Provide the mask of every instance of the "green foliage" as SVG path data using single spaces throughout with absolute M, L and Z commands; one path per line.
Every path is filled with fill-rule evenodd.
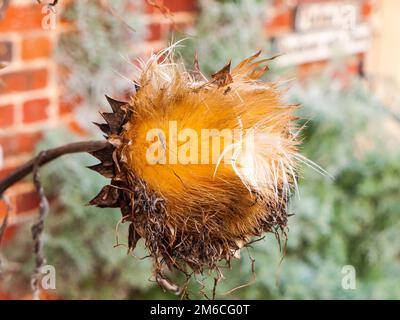
M 227 63 L 227 59 L 232 59 L 233 64 L 240 62 L 243 58 L 251 55 L 261 49 L 265 49 L 268 53 L 269 46 L 264 35 L 267 9 L 266 5 L 269 1 L 254 0 L 238 1 L 224 1 L 208 0 L 200 2 L 201 8 L 201 12 L 196 23 L 194 30 L 188 32 L 194 37 L 184 42 L 184 48 L 181 53 L 188 65 L 192 65 L 195 51 L 197 50 L 202 71 L 208 74 L 213 73 Z
M 41 179 L 48 197 L 52 199 L 50 211 L 45 223 L 44 245 L 47 262 L 56 268 L 57 276 L 57 289 L 55 293 L 64 298 L 80 299 L 131 298 L 145 297 L 148 295 L 161 297 L 162 292 L 154 289 L 154 283 L 149 281 L 152 266 L 149 259 L 139 260 L 147 255 L 140 243 L 134 253 L 136 258 L 131 255 L 127 255 L 127 225 L 121 224 L 118 229 L 119 241 L 121 245 L 114 247 L 117 242 L 115 229 L 121 217 L 119 210 L 107 209 L 101 209 L 86 205 L 108 181 L 85 167 L 96 163 L 96 159 L 86 154 L 78 154 L 62 158 L 41 169 Z M 29 260 L 31 249 L 29 230 L 23 228 L 13 244 L 22 249 L 16 258 L 13 251 L 11 257 L 23 264 L 23 279 L 13 279 L 13 285 L 17 280 L 23 284 L 25 280 L 25 291 L 29 290 L 28 286 L 29 282 L 28 277 L 33 272 L 33 262 Z M 66 130 L 59 130 L 50 132 L 37 149 L 41 150 L 79 139 Z
M 241 261 L 233 262 L 233 269 L 224 272 L 225 278 L 218 287 L 219 298 L 271 299 L 276 298 L 291 299 L 364 298 L 391 299 L 400 298 L 400 290 L 395 281 L 400 275 L 399 247 L 395 244 L 399 241 L 400 184 L 398 180 L 400 168 L 397 134 L 385 129 L 388 123 L 393 121 L 386 109 L 363 85 L 356 80 L 344 89 L 339 80 L 333 80 L 329 70 L 319 79 L 314 79 L 305 86 L 295 86 L 289 91 L 288 100 L 293 103 L 300 103 L 299 116 L 304 119 L 304 127 L 301 134 L 303 141 L 301 153 L 324 168 L 332 177 L 322 175 L 303 164 L 299 181 L 300 196 L 293 198 L 290 210 L 296 215 L 289 219 L 289 237 L 287 251 L 282 263 L 277 243 L 273 236 L 267 235 L 264 240 L 254 244 L 249 253 L 243 251 Z M 263 39 L 261 32 L 264 21 L 262 3 L 254 3 L 248 7 L 246 1 L 224 1 L 214 4 L 210 14 L 209 6 L 198 19 L 193 47 L 198 49 L 202 69 L 211 72 L 217 70 L 230 56 L 236 62 L 259 49 Z M 342 268 L 346 265 L 354 265 L 357 276 L 357 290 L 347 290 L 342 289 Z M 256 275 L 257 281 L 227 295 L 223 294 L 234 287 L 252 283 L 251 263 L 248 254 L 255 258 Z M 190 63 L 194 51 L 192 47 L 184 47 L 182 54 Z M 281 71 L 272 65 L 273 77 L 277 78 Z M 329 69 L 340 69 L 340 60 Z M 208 291 L 212 286 L 212 281 L 207 281 Z
M 398 266 L 400 249 L 394 244 L 400 239 L 396 231 L 400 224 L 398 214 L 400 210 L 400 182 L 395 178 L 400 173 L 399 150 L 393 147 L 400 143 L 386 127 L 392 119 L 388 114 L 384 106 L 360 83 L 354 83 L 350 89 L 342 89 L 332 78 L 329 82 L 321 83 L 306 90 L 300 89 L 294 90 L 294 98 L 302 104 L 301 116 L 310 120 L 304 133 L 305 137 L 303 154 L 322 166 L 333 176 L 333 180 L 306 169 L 300 184 L 301 198 L 293 203 L 293 208 L 298 216 L 293 222 L 293 236 L 290 255 L 307 254 L 316 278 L 321 283 L 313 289 L 303 291 L 304 297 L 359 298 L 399 298 L 400 292 L 390 283 L 400 275 Z M 358 289 L 353 292 L 345 292 L 340 288 L 341 270 L 343 265 L 352 265 L 356 268 L 358 279 Z M 329 270 L 337 272 L 331 276 Z
M 299 183 L 300 197 L 292 200 L 291 211 L 296 215 L 289 220 L 289 235 L 288 248 L 283 263 L 279 266 L 280 255 L 272 238 L 256 244 L 253 252 L 256 262 L 257 283 L 236 292 L 239 296 L 247 298 L 322 299 L 362 298 L 383 299 L 397 299 L 400 295 L 400 290 L 395 281 L 400 275 L 400 249 L 397 244 L 400 239 L 398 231 L 400 224 L 400 183 L 398 179 L 400 175 L 400 152 L 392 147 L 398 144 L 390 131 L 385 129 L 385 125 L 392 120 L 384 108 L 362 85 L 355 83 L 348 89 L 341 88 L 332 79 L 328 81 L 319 81 L 306 88 L 293 88 L 291 100 L 301 103 L 300 116 L 309 120 L 303 133 L 304 142 L 302 148 L 303 154 L 327 170 L 333 177 L 324 176 L 304 166 Z M 341 288 L 342 268 L 347 264 L 356 267 L 357 290 L 345 290 Z M 237 269 L 226 275 L 227 279 L 239 279 L 238 285 L 248 281 L 250 271 L 249 262 L 245 259 Z M 228 284 L 223 284 L 224 290 Z
M 73 23 L 75 30 L 61 34 L 56 50 L 55 58 L 57 62 L 66 68 L 66 78 L 62 79 L 64 99 L 68 100 L 79 101 L 78 112 L 86 117 L 93 109 L 102 106 L 104 94 L 112 95 L 116 93 L 132 92 L 133 84 L 126 76 L 131 70 L 129 64 L 133 51 L 139 48 L 138 44 L 142 43 L 147 33 L 145 17 L 142 13 L 143 2 L 139 0 L 118 0 L 109 2 L 83 0 L 70 2 L 63 14 L 64 19 Z M 82 122 L 82 125 L 87 127 L 87 124 Z M 135 12 L 130 8 L 135 7 Z

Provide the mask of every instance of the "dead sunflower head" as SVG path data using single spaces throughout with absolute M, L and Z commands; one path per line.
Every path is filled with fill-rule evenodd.
M 216 270 L 221 259 L 229 262 L 255 236 L 259 236 L 266 232 L 277 232 L 284 230 L 287 222 L 286 206 L 292 185 L 296 183 L 296 164 L 299 157 L 294 133 L 294 106 L 285 105 L 275 85 L 259 80 L 268 69 L 265 64 L 269 59 L 257 60 L 260 52 L 243 61 L 231 70 L 230 62 L 208 80 L 200 71 L 196 61 L 194 72 L 188 73 L 182 63 L 173 62 L 169 48 L 141 64 L 141 73 L 137 80 L 137 92 L 129 102 L 121 102 L 108 98 L 113 112 L 103 114 L 106 123 L 97 125 L 106 134 L 109 143 L 107 147 L 92 154 L 102 162 L 91 168 L 111 179 L 110 185 L 104 187 L 90 203 L 99 207 L 121 207 L 123 221 L 129 221 L 129 247 L 132 251 L 141 237 L 153 258 L 156 279 L 163 279 L 161 273 L 163 265 L 188 273 L 189 267 L 195 274 L 206 269 Z

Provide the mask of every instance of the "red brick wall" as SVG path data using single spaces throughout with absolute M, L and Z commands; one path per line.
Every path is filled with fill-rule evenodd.
M 0 179 L 30 157 L 36 143 L 40 139 L 42 129 L 53 126 L 61 120 L 58 113 L 58 89 L 56 79 L 56 67 L 51 58 L 52 52 L 57 35 L 56 31 L 43 30 L 41 24 L 43 16 L 42 7 L 34 1 L 18 1 L 11 1 L 0 23 L 0 60 L 8 64 L 6 68 L 0 71 L 0 157 Z M 13 225 L 25 220 L 28 214 L 37 207 L 37 197 L 30 182 L 21 182 L 6 193 L 12 204 L 13 210 L 9 224 Z M 4 214 L 5 208 L 3 203 L 0 208 L 0 217 Z

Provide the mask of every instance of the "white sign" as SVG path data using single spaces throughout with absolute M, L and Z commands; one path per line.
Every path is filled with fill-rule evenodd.
M 359 2 L 355 1 L 339 1 L 331 2 L 307 4 L 299 6 L 296 12 L 295 21 L 295 25 L 296 31 L 301 32 L 331 28 L 340 29 L 350 29 L 354 28 L 356 24 L 360 22 L 360 7 Z
M 275 51 L 282 55 L 277 61 L 281 66 L 285 66 L 301 64 L 316 61 L 328 59 L 338 55 L 347 55 L 365 52 L 370 47 L 370 27 L 365 24 L 357 26 L 351 30 L 327 30 L 304 33 L 298 33 L 288 34 L 276 39 L 274 43 Z
M 276 61 L 282 66 L 296 65 L 333 58 L 338 55 L 350 55 L 360 53 L 367 51 L 370 45 L 370 37 L 371 33 L 370 28 L 367 24 L 361 22 L 360 5 L 358 1 L 331 1 L 323 3 L 313 3 L 301 5 L 297 8 L 295 19 L 295 26 L 296 32 L 280 36 L 274 40 L 274 52 L 283 55 Z

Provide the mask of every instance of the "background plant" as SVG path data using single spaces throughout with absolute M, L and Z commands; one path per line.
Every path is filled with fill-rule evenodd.
M 292 89 L 291 100 L 301 103 L 300 116 L 309 120 L 303 132 L 304 139 L 302 153 L 323 167 L 332 175 L 331 179 L 305 167 L 299 182 L 300 197 L 292 199 L 291 211 L 296 215 L 290 219 L 288 248 L 283 263 L 279 265 L 280 254 L 271 238 L 256 244 L 253 252 L 256 262 L 257 283 L 235 293 L 246 298 L 340 299 L 344 298 L 395 299 L 400 296 L 399 287 L 392 281 L 400 276 L 398 236 L 400 204 L 399 159 L 398 139 L 393 137 L 393 132 L 384 129 L 393 119 L 378 100 L 373 97 L 363 84 L 356 81 L 350 88 L 342 88 L 330 78 L 305 88 L 297 87 Z M 346 265 L 354 266 L 357 273 L 357 289 L 346 291 L 341 288 L 342 268 Z M 233 272 L 243 284 L 248 281 L 249 263 L 245 261 Z M 229 275 L 230 280 L 236 276 Z
M 74 26 L 73 30 L 61 34 L 55 53 L 55 59 L 65 70 L 61 79 L 64 88 L 63 93 L 63 99 L 77 104 L 78 120 L 93 116 L 93 111 L 97 111 L 100 106 L 104 105 L 104 94 L 113 95 L 119 95 L 130 94 L 134 91 L 128 75 L 132 72 L 132 67 L 129 62 L 133 60 L 139 53 L 137 49 L 144 40 L 148 32 L 143 12 L 144 2 L 140 0 L 92 1 L 84 0 L 82 1 L 72 1 L 62 13 L 62 18 Z M 90 130 L 87 121 L 79 121 L 82 126 Z
M 193 64 L 193 58 L 196 50 L 198 54 L 200 62 L 200 66 L 205 74 L 209 74 L 213 73 L 227 63 L 227 59 L 232 59 L 233 65 L 239 62 L 245 57 L 249 56 L 261 49 L 268 52 L 270 48 L 269 44 L 265 39 L 264 33 L 269 1 L 259 0 L 238 1 L 226 0 L 206 0 L 200 2 L 200 13 L 197 18 L 195 26 L 186 33 L 191 35 L 183 44 L 183 50 L 181 50 L 181 54 L 189 66 Z

